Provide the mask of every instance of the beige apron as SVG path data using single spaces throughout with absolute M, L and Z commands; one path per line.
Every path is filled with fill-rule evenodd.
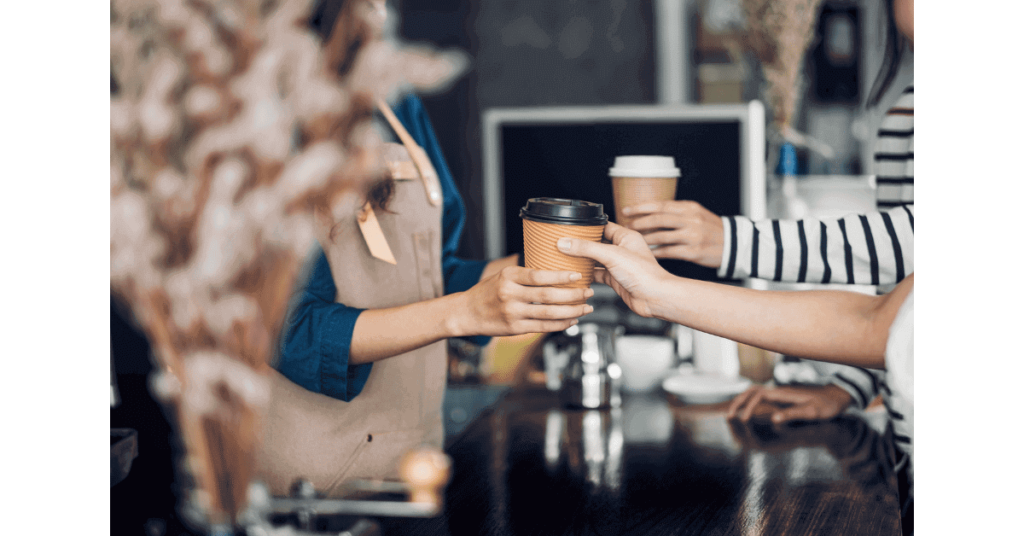
M 272 370 L 272 398 L 264 426 L 265 430 L 258 473 L 275 495 L 285 495 L 294 480 L 301 477 L 310 481 L 318 491 L 337 496 L 344 481 L 356 478 L 395 478 L 401 456 L 410 449 L 422 445 L 443 448 L 442 404 L 446 382 L 447 341 L 440 342 L 374 363 L 363 391 L 349 403 L 308 391 Z M 356 308 L 373 309 L 404 305 L 442 296 L 444 291 L 440 257 L 442 206 L 430 203 L 423 183 L 418 180 L 396 180 L 394 195 L 387 211 L 376 210 L 376 215 L 397 263 L 393 264 L 372 257 L 354 216 L 337 223 L 332 230 L 322 228 L 320 237 L 337 289 L 336 301 Z M 356 214 L 359 207 L 350 207 L 350 214 Z M 404 327 L 397 325 L 393 329 L 398 332 Z

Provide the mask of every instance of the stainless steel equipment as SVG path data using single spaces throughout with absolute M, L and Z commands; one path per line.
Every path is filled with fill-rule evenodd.
M 614 352 L 614 338 L 623 331 L 618 327 L 593 323 L 579 324 L 576 330 L 566 330 L 565 335 L 571 338 L 568 346 L 574 350 L 570 354 L 568 363 L 563 370 L 561 375 L 560 398 L 566 406 L 591 409 L 611 407 L 619 407 L 621 403 L 621 370 L 615 361 Z

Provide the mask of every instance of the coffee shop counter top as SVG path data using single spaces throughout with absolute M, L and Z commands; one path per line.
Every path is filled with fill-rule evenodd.
M 744 425 L 726 420 L 727 403 L 706 406 L 684 405 L 661 394 L 625 396 L 622 407 L 615 410 L 564 410 L 553 393 L 533 388 L 515 389 L 470 424 L 446 449 L 453 460 L 453 475 L 445 495 L 445 512 L 429 520 L 383 519 L 384 534 L 484 535 L 671 534 L 771 535 L 787 534 L 888 536 L 901 533 L 895 478 L 884 461 L 892 452 L 879 435 L 878 414 L 849 414 L 829 422 L 777 427 L 763 420 Z

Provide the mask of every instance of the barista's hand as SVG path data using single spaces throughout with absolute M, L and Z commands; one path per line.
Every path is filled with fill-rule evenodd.
M 563 288 L 552 288 L 553 285 L 567 284 L 580 279 L 581 275 L 575 272 L 538 270 L 516 266 L 508 266 L 500 270 L 497 274 L 482 280 L 460 296 L 461 302 L 454 313 L 456 324 L 455 332 L 459 335 L 481 335 L 498 336 L 561 331 L 576 323 L 577 318 L 593 311 L 593 307 L 580 303 L 594 294 L 593 289 Z
M 723 225 L 721 219 L 698 203 L 693 201 L 659 201 L 623 208 L 623 214 L 637 218 L 630 222 L 629 227 L 642 233 L 647 244 L 661 246 L 654 250 L 655 257 L 685 260 L 707 267 L 716 268 L 720 267 L 723 248 Z
M 607 223 L 604 235 L 613 244 L 607 244 L 572 238 L 560 238 L 557 244 L 561 251 L 569 255 L 594 259 L 604 267 L 595 268 L 595 279 L 612 287 L 631 309 L 639 315 L 647 317 L 653 316 L 653 303 L 663 282 L 672 276 L 660 266 L 640 234 L 613 223 Z
M 847 409 L 852 401 L 851 395 L 837 385 L 817 386 L 785 386 L 773 388 L 755 385 L 734 399 L 728 411 L 728 418 L 733 419 L 737 418 L 743 421 L 749 420 L 761 402 L 774 404 L 774 409 L 771 413 L 771 421 L 777 424 L 792 421 L 808 421 L 829 420 L 837 416 Z

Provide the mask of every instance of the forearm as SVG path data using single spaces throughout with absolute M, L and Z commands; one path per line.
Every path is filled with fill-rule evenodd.
M 349 360 L 353 364 L 369 363 L 402 354 L 428 345 L 443 339 L 465 335 L 454 313 L 461 309 L 460 301 L 463 294 L 459 293 L 438 298 L 390 308 L 365 310 L 359 317 L 355 325 L 351 343 Z
M 499 336 L 561 331 L 576 323 L 579 317 L 593 311 L 593 307 L 581 303 L 594 291 L 580 288 L 557 288 L 579 280 L 580 274 L 567 271 L 540 271 L 512 266 L 505 268 L 495 276 L 484 279 L 465 292 L 458 292 L 434 299 L 386 309 L 363 311 L 354 327 L 350 353 L 351 363 L 364 363 L 390 357 L 448 338 L 475 335 Z
M 777 292 L 753 290 L 673 277 L 661 289 L 660 296 L 652 303 L 655 316 L 703 331 L 762 348 L 791 355 L 871 368 L 882 368 L 889 323 L 888 308 L 881 307 L 886 298 L 837 291 Z

